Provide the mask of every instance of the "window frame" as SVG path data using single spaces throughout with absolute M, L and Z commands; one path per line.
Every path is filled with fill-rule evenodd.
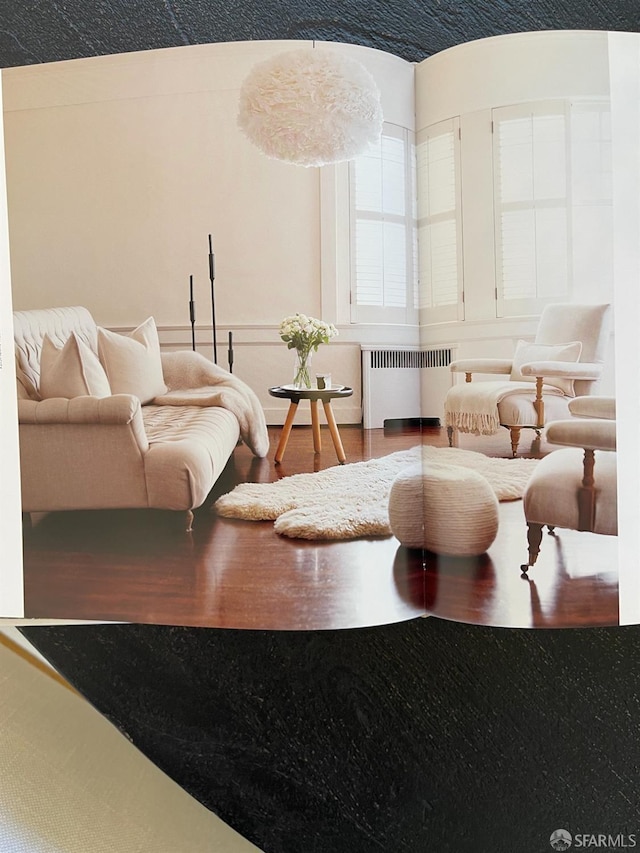
M 349 262 L 349 323 L 356 325 L 417 325 L 419 316 L 416 301 L 418 272 L 417 267 L 416 244 L 417 221 L 415 181 L 415 147 L 413 131 L 400 125 L 384 122 L 382 136 L 403 140 L 404 146 L 404 185 L 405 211 L 403 215 L 369 210 L 358 211 L 355 202 L 355 161 L 348 163 L 347 180 L 348 184 Z M 359 219 L 366 221 L 399 224 L 405 227 L 405 270 L 406 274 L 405 307 L 358 304 L 357 294 L 356 243 L 357 223 Z M 383 268 L 383 285 L 384 289 L 384 272 Z
M 570 301 L 574 290 L 575 267 L 576 211 L 581 208 L 612 207 L 612 197 L 601 195 L 595 198 L 581 199 L 574 197 L 574 187 L 577 176 L 576 144 L 574 119 L 579 113 L 592 111 L 599 114 L 599 126 L 602 130 L 604 115 L 611 110 L 610 100 L 605 98 L 565 99 L 547 100 L 497 107 L 492 110 L 492 146 L 494 178 L 495 281 L 496 318 L 540 314 L 545 305 L 563 301 Z M 538 200 L 534 198 L 531 204 L 510 202 L 501 205 L 500 194 L 500 148 L 497 127 L 500 114 L 515 117 L 529 115 L 533 117 L 539 116 L 562 115 L 564 120 L 565 190 L 562 202 L 558 199 Z M 501 214 L 506 209 L 564 209 L 566 228 L 566 289 L 557 295 L 526 297 L 505 300 L 502 271 L 502 256 L 503 234 L 501 226 Z M 601 133 L 597 141 L 601 147 L 609 142 Z M 538 242 L 533 250 L 538 257 Z
M 427 208 L 429 195 L 427 190 L 420 194 L 421 178 L 419 148 L 431 139 L 450 133 L 452 135 L 453 149 L 454 189 L 455 204 L 452 210 L 429 215 L 428 208 L 424 216 L 418 206 L 418 253 L 420 323 L 424 326 L 439 323 L 461 321 L 465 319 L 464 302 L 464 260 L 462 192 L 461 138 L 460 116 L 454 116 L 422 129 L 417 135 L 416 142 L 417 177 L 416 184 L 418 197 L 421 195 L 423 207 Z M 431 247 L 421 240 L 421 230 L 428 229 L 424 232 L 427 242 L 429 237 L 428 227 L 432 224 L 436 225 L 442 222 L 453 222 L 455 226 L 456 241 L 457 297 L 456 302 L 433 306 L 433 291 L 431 287 L 431 298 L 426 297 L 432 283 L 427 277 L 421 274 L 425 267 L 425 257 L 431 255 Z

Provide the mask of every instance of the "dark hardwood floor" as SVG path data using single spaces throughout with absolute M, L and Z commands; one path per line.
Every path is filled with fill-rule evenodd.
M 243 481 L 268 482 L 290 474 L 314 471 L 337 464 L 328 434 L 323 436 L 323 453 L 313 456 L 311 427 L 294 427 L 283 463 L 275 467 L 273 460 L 279 429 L 270 429 L 271 449 L 269 459 L 255 460 L 244 445 L 239 446 L 206 504 L 197 511 L 192 535 L 182 532 L 175 513 L 141 510 L 52 513 L 36 518 L 32 528 L 25 530 L 25 608 L 26 616 L 235 628 L 291 630 L 353 628 L 408 620 L 429 613 L 455 621 L 511 627 L 559 627 L 618 624 L 617 538 L 566 531 L 544 538 L 541 554 L 527 581 L 520 576 L 519 566 L 526 556 L 526 532 L 521 501 L 501 504 L 499 535 L 487 554 L 479 558 L 457 559 L 428 555 L 424 567 L 421 554 L 402 548 L 394 537 L 338 542 L 313 542 L 283 538 L 274 533 L 271 522 L 236 521 L 217 517 L 210 504 L 221 494 Z M 444 431 L 430 430 L 393 433 L 342 426 L 341 434 L 349 462 L 360 461 L 424 443 L 446 446 Z M 510 447 L 507 431 L 489 438 L 462 437 L 460 446 L 494 455 L 507 455 Z M 533 444 L 525 433 L 522 443 L 523 455 L 545 455 L 551 448 Z

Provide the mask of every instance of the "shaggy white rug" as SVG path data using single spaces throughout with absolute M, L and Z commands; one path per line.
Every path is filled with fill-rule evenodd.
M 520 499 L 538 460 L 489 458 L 480 453 L 454 448 L 418 447 L 368 461 L 333 467 L 320 472 L 292 475 L 273 483 L 261 484 L 242 484 L 216 501 L 215 508 L 221 516 L 249 520 L 275 520 L 274 528 L 277 533 L 294 538 L 340 540 L 366 536 L 391 536 L 388 513 L 388 497 L 393 480 L 402 469 L 421 460 L 425 466 L 430 462 L 471 468 L 485 476 L 501 501 Z

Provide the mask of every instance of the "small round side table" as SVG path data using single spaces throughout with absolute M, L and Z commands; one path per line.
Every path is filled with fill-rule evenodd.
M 275 456 L 275 463 L 279 465 L 284 455 L 300 400 L 310 400 L 314 453 L 321 452 L 321 437 L 318 413 L 318 401 L 322 402 L 327 422 L 339 463 L 344 465 L 346 457 L 331 406 L 332 399 L 347 397 L 353 395 L 353 389 L 349 387 L 323 390 L 313 389 L 304 390 L 279 387 L 269 388 L 269 394 L 274 397 L 288 399 L 290 404 Z

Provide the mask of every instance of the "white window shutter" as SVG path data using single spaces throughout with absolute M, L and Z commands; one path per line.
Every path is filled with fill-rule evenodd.
M 511 316 L 539 312 L 544 304 L 551 299 L 567 298 L 571 284 L 571 270 L 569 262 L 569 226 L 570 194 L 567 165 L 567 148 L 568 126 L 565 102 L 547 102 L 498 108 L 493 111 L 494 187 L 496 246 L 497 316 Z
M 602 276 L 610 275 L 611 217 L 611 145 L 609 107 L 605 102 L 569 102 L 562 100 L 504 107 L 493 110 L 494 190 L 496 244 L 497 317 L 539 313 L 545 304 L 569 298 L 575 281 L 581 283 L 599 263 Z M 600 246 L 600 251 L 593 253 L 590 246 Z
M 350 164 L 352 285 L 351 312 L 352 322 L 410 323 L 417 321 L 416 291 L 417 266 L 415 262 L 415 187 L 414 146 L 408 130 L 385 123 L 381 140 Z
M 427 323 L 463 318 L 462 283 L 461 195 L 459 137 L 459 120 L 455 118 L 433 125 L 420 133 L 417 148 L 418 244 L 421 318 Z

